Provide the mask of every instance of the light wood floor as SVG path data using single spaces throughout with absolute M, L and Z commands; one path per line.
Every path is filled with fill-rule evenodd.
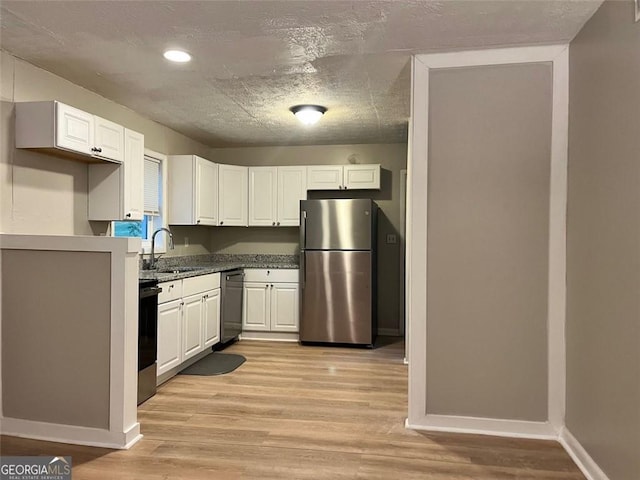
M 244 341 L 226 350 L 245 355 L 247 362 L 234 372 L 223 376 L 204 377 L 179 375 L 163 385 L 155 396 L 139 408 L 139 418 L 144 438 L 128 452 L 2 437 L 1 455 L 71 455 L 73 459 L 73 479 L 194 479 L 368 479 L 496 480 L 501 479 L 558 479 L 585 480 L 560 445 L 553 442 L 508 439 L 471 435 L 427 434 L 406 430 L 403 425 L 407 407 L 407 368 L 403 363 L 403 346 L 401 342 L 382 339 L 386 344 L 374 350 L 300 346 L 295 344 Z

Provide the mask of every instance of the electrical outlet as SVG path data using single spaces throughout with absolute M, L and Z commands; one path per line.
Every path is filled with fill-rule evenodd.
M 395 234 L 387 234 L 386 237 L 386 243 L 389 244 L 396 244 L 397 242 L 397 235 Z

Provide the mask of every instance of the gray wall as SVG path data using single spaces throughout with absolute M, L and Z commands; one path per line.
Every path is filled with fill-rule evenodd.
M 427 414 L 435 414 L 540 421 L 547 421 L 547 317 L 552 71 L 549 63 L 434 70 L 430 76 L 427 295 Z
M 640 477 L 640 23 L 634 23 L 633 2 L 608 1 L 603 4 L 570 45 L 570 105 L 568 215 L 567 380 L 567 400 L 566 423 L 569 430 L 612 480 L 634 480 Z
M 378 257 L 378 316 L 379 328 L 395 330 L 399 328 L 400 290 L 400 264 L 404 261 L 401 257 L 400 243 L 388 245 L 385 241 L 387 233 L 395 233 L 400 241 L 401 216 L 400 183 L 400 170 L 406 169 L 407 144 L 377 144 L 373 145 L 335 145 L 212 149 L 207 158 L 218 163 L 242 165 L 306 165 L 359 163 L 364 164 L 381 164 L 381 187 L 379 191 L 372 190 L 341 192 L 309 191 L 309 198 L 373 198 L 380 207 L 378 235 L 379 252 Z M 220 227 L 211 229 L 211 251 L 226 253 L 264 253 L 297 254 L 299 250 L 299 228 L 226 228 Z M 198 227 L 192 227 L 192 232 Z
M 193 153 L 206 154 L 209 148 L 90 91 L 16 58 L 0 50 L 0 98 L 0 231 L 7 233 L 68 234 L 92 234 L 106 231 L 106 222 L 87 222 L 87 166 L 83 163 L 62 159 L 52 156 L 14 148 L 14 102 L 46 100 L 58 100 L 121 124 L 145 135 L 145 147 L 165 154 Z
M 109 429 L 110 375 L 110 333 L 111 317 L 110 254 L 98 252 L 80 252 L 3 250 L 1 254 L 2 298 L 2 338 L 13 339 L 2 343 L 2 412 L 5 417 L 61 424 Z

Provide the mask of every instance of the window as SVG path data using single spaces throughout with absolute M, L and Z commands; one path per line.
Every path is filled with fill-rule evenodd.
M 119 237 L 141 237 L 143 253 L 151 253 L 151 237 L 154 231 L 166 225 L 164 221 L 164 156 L 146 150 L 144 160 L 144 216 L 142 221 L 118 221 L 112 222 L 112 235 Z M 164 235 L 157 235 L 155 249 L 157 253 L 166 251 Z

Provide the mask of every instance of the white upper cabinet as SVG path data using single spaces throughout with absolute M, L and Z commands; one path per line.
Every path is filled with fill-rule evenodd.
M 144 193 L 144 135 L 126 128 L 123 137 L 123 163 L 95 163 L 88 166 L 88 220 L 102 221 L 125 220 L 142 220 L 144 213 L 143 197 Z
M 56 146 L 89 155 L 93 155 L 94 143 L 94 116 L 88 113 L 70 106 L 56 102 L 51 102 L 55 110 L 55 115 L 56 123 L 54 128 L 56 136 Z M 44 107 L 49 105 L 40 102 L 34 103 L 29 102 L 30 106 L 26 111 L 38 110 L 37 106 Z M 16 115 L 23 115 L 19 108 L 28 104 L 21 104 L 16 106 Z M 34 125 L 34 128 L 41 128 L 42 126 Z M 19 149 L 22 145 L 16 145 Z
M 110 159 L 119 162 L 123 162 L 125 154 L 124 151 L 124 127 L 115 123 L 94 115 L 94 146 L 92 150 L 96 156 Z
M 374 165 L 353 164 L 344 166 L 344 180 L 343 189 L 353 190 L 354 189 L 380 189 L 380 164 Z
M 144 136 L 137 132 L 125 128 L 124 135 L 124 163 L 123 167 L 124 171 L 124 219 L 131 220 L 142 220 L 144 215 Z
M 342 189 L 343 181 L 343 167 L 340 165 L 323 165 L 319 166 L 311 166 L 307 167 L 307 190 L 335 190 Z
M 278 193 L 278 171 L 277 167 L 249 167 L 249 226 L 276 226 L 277 219 Z
M 217 221 L 218 207 L 218 165 L 197 156 L 195 162 L 196 173 L 195 177 L 196 191 L 198 194 L 195 199 L 196 223 L 206 225 L 216 225 Z
M 42 149 L 51 153 L 66 157 L 89 162 L 103 161 L 103 160 L 120 163 L 124 161 L 124 127 L 81 110 L 56 101 L 44 101 L 40 102 L 16 102 L 16 148 Z
M 223 226 L 248 226 L 248 167 L 229 165 L 219 165 L 218 216 L 219 218 L 218 225 Z
M 288 167 L 277 167 L 278 182 L 277 191 L 277 215 L 276 224 L 280 226 L 299 226 L 300 222 L 299 211 L 300 200 L 305 200 L 307 197 L 307 169 L 303 166 L 290 166 Z
M 168 158 L 168 208 L 169 216 L 168 223 L 176 225 L 216 225 L 218 208 L 218 165 L 195 155 L 175 155 Z
M 331 165 L 311 166 L 307 167 L 307 190 L 343 190 L 366 189 L 380 189 L 380 164 L 374 164 L 366 165 L 360 164 L 355 164 L 351 165 Z
M 306 167 L 299 166 L 291 167 L 249 167 L 249 226 L 299 226 L 299 203 L 301 199 L 306 199 Z

